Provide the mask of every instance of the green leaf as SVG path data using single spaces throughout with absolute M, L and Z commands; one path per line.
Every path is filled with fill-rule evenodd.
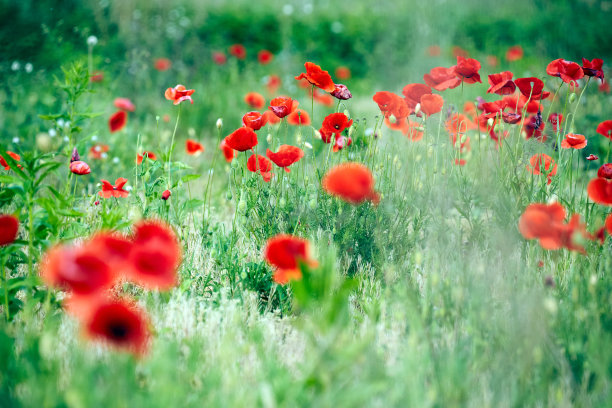
M 181 181 L 185 183 L 198 179 L 202 176 L 198 174 L 188 174 L 190 175 L 185 175 L 181 177 Z

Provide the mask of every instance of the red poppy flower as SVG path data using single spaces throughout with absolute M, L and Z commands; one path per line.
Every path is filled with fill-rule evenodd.
M 129 255 L 133 244 L 131 240 L 124 236 L 115 232 L 103 231 L 95 234 L 83 244 L 87 248 L 100 256 L 109 266 L 115 275 L 121 275 L 127 267 L 129 260 Z
M 568 133 L 564 138 L 561 143 L 561 147 L 565 149 L 573 148 L 574 149 L 582 149 L 587 146 L 587 141 L 584 135 Z
M 78 175 L 85 175 L 90 173 L 91 172 L 90 168 L 88 164 L 82 161 L 75 161 L 70 163 L 69 167 L 71 172 Z
M 410 110 L 411 113 L 414 112 L 415 107 L 420 101 L 422 96 L 427 94 L 431 94 L 431 88 L 427 85 L 415 83 L 416 84 L 409 84 L 404 87 L 402 91 L 406 104 Z
M 525 239 L 538 239 L 541 246 L 545 249 L 552 250 L 561 248 L 562 244 L 560 241 L 557 227 L 563 224 L 566 214 L 565 208 L 561 204 L 557 203 L 548 204 L 533 203 L 528 206 L 520 217 L 518 226 L 519 230 Z
M 430 116 L 441 111 L 444 104 L 444 100 L 443 100 L 442 96 L 435 94 L 427 94 L 422 96 L 420 100 L 421 110 L 425 115 Z
M 336 77 L 341 80 L 351 79 L 351 72 L 349 68 L 345 66 L 340 66 L 336 68 L 335 73 Z
M 270 75 L 268 78 L 266 85 L 270 94 L 275 94 L 280 86 L 281 84 L 281 80 L 279 76 L 275 75 Z
M 604 163 L 598 170 L 597 175 L 599 178 L 612 179 L 612 163 Z
M 257 136 L 254 130 L 248 127 L 244 126 L 238 129 L 225 138 L 225 143 L 230 147 L 235 150 L 240 151 L 246 151 L 251 149 L 258 144 Z
M 135 110 L 135 106 L 131 101 L 130 99 L 126 98 L 116 98 L 114 101 L 114 106 L 121 110 L 126 111 L 132 112 Z
M 187 154 L 195 156 L 199 156 L 200 154 L 204 152 L 204 146 L 200 143 L 196 141 L 191 139 L 187 139 L 186 144 L 186 150 Z
M 286 234 L 280 234 L 268 239 L 263 251 L 263 257 L 268 264 L 275 268 L 275 272 L 273 278 L 276 283 L 285 284 L 290 280 L 297 280 L 301 279 L 301 272 L 299 269 L 299 264 L 304 263 L 311 266 L 316 266 L 317 262 L 311 259 L 310 244 L 307 240 L 294 236 Z
M 401 130 L 404 135 L 410 140 L 414 142 L 420 141 L 423 137 L 423 127 L 417 122 L 412 121 L 408 120 L 402 128 Z
M 301 109 L 297 109 L 291 113 L 287 116 L 287 120 L 290 125 L 301 126 L 310 126 L 311 122 L 310 118 L 307 112 Z
M 608 81 L 602 80 L 602 82 L 598 88 L 600 92 L 605 93 L 610 93 L 610 86 Z
M 86 335 L 90 338 L 94 340 L 102 341 L 115 348 L 133 353 L 138 356 L 143 356 L 146 352 L 150 334 L 148 328 L 148 324 L 147 319 L 143 311 L 136 307 L 132 302 L 128 302 L 124 300 L 110 300 L 99 303 L 92 312 L 85 326 Z
M 401 118 L 409 116 L 409 109 L 406 104 L 405 100 L 399 96 L 391 92 L 382 91 L 374 93 L 373 99 L 377 104 L 382 114 L 387 118 L 388 118 L 392 115 L 397 118 Z
M 562 59 L 557 59 L 549 63 L 546 69 L 547 75 L 559 77 L 565 82 L 568 83 L 574 82 L 580 78 L 584 77 L 584 73 L 581 67 L 577 63 L 569 61 Z
M 521 120 L 522 116 L 519 114 L 511 112 L 502 112 L 502 118 L 505 123 L 511 124 L 515 124 L 519 122 Z
M 243 116 L 242 121 L 244 125 L 256 131 L 263 127 L 266 123 L 265 117 L 260 113 L 256 111 L 251 111 L 253 112 L 248 112 Z
M 549 116 L 548 120 L 551 124 L 553 127 L 554 132 L 556 132 L 560 129 L 560 125 L 563 121 L 564 118 L 562 114 L 557 113 L 553 113 Z
M 193 105 L 193 101 L 191 95 L 196 91 L 192 90 L 187 90 L 185 86 L 179 84 L 172 88 L 167 88 L 165 92 L 165 98 L 172 101 L 174 105 L 179 105 L 182 101 L 189 100 Z
M 481 64 L 477 60 L 470 58 L 466 58 L 459 55 L 457 58 L 457 64 L 455 67 L 455 74 L 457 78 L 466 83 L 471 84 L 477 82 L 482 82 L 480 76 L 478 72 L 481 68 Z
M 265 105 L 265 98 L 260 94 L 256 92 L 250 92 L 245 95 L 244 100 L 248 105 L 255 109 L 260 109 L 264 107 Z
M 97 144 L 93 146 L 92 146 L 89 151 L 88 153 L 88 157 L 92 159 L 100 159 L 105 158 L 106 154 L 109 150 L 109 146 L 107 145 Z
M 330 107 L 334 105 L 334 99 L 331 95 L 326 93 L 322 93 L 315 89 L 313 93 L 315 103 L 316 102 L 324 106 Z
M 123 197 L 127 197 L 129 194 L 129 192 L 123 189 L 128 180 L 121 177 L 115 180 L 115 185 L 111 185 L 109 181 L 105 180 L 101 180 L 102 185 L 102 189 L 98 194 L 103 198 L 117 197 L 115 198 Z
M 238 59 L 242 60 L 246 58 L 246 49 L 243 45 L 239 44 L 235 44 L 231 46 L 230 45 L 229 52 L 230 54 Z
M 5 169 L 3 170 L 8 170 L 11 168 L 10 167 L 6 160 L 0 154 L 0 166 L 1 166 Z M 20 161 L 21 158 L 20 155 L 10 151 L 6 151 L 6 155 L 10 156 L 12 158 L 16 161 Z
M 516 89 L 516 84 L 512 81 L 513 73 L 509 71 L 505 71 L 500 73 L 488 75 L 488 81 L 490 86 L 486 93 L 492 93 L 500 95 L 509 95 L 513 93 Z
M 347 162 L 336 166 L 328 171 L 322 180 L 322 186 L 326 192 L 352 204 L 358 204 L 364 201 L 369 200 L 376 204 L 380 201 L 380 196 L 374 189 L 374 179 L 372 173 L 367 167 L 360 163 L 352 162 Z
M 271 100 L 269 108 L 276 116 L 282 119 L 288 115 L 292 112 L 293 100 L 288 97 L 281 96 L 275 98 Z
M 607 231 L 608 235 L 612 235 L 612 213 L 609 213 L 605 220 L 605 230 Z
M 459 56 L 466 57 L 469 55 L 468 51 L 460 47 L 455 45 L 456 46 L 452 46 L 451 50 L 453 57 L 457 57 Z
M 170 69 L 172 65 L 172 61 L 167 58 L 159 58 L 154 61 L 154 68 L 159 71 L 166 71 Z
M 534 101 L 542 99 L 546 99 L 550 94 L 549 92 L 543 91 L 544 85 L 543 81 L 541 79 L 533 77 L 526 78 L 519 78 L 514 81 L 516 85 L 519 89 L 522 95 Z
M 339 134 L 352 125 L 353 120 L 348 118 L 344 113 L 332 113 L 323 120 L 322 127 L 325 133 L 330 133 Z
M 273 60 L 274 56 L 270 51 L 266 50 L 262 50 L 258 52 L 258 62 L 262 65 L 266 65 L 270 63 Z
M 237 153 L 235 150 L 228 146 L 225 137 L 221 142 L 219 146 L 219 148 L 222 152 L 225 158 L 226 162 L 230 162 L 236 157 Z
M 443 91 L 447 89 L 453 89 L 457 87 L 461 83 L 460 79 L 456 77 L 455 72 L 455 67 L 446 68 L 444 67 L 436 67 L 431 69 L 430 73 L 424 75 L 424 80 L 427 85 L 434 89 L 438 91 Z
M 543 143 L 547 140 L 547 136 L 543 132 L 545 128 L 545 123 L 542 119 L 541 115 L 538 111 L 538 114 L 530 116 L 525 122 L 524 126 L 524 130 L 526 134 L 526 139 L 535 138 Z
M 12 243 L 16 240 L 17 235 L 19 226 L 19 221 L 16 217 L 12 215 L 2 214 L 0 217 L 0 247 L 8 245 Z
M 594 161 L 599 159 L 599 157 L 595 155 L 591 154 L 586 157 L 586 160 L 590 161 Z
M 104 73 L 101 71 L 93 71 L 90 77 L 90 81 L 93 82 L 102 82 L 104 79 Z
M 321 67 L 311 62 L 306 62 L 305 64 L 306 72 L 299 75 L 294 78 L 297 80 L 306 79 L 309 83 L 327 92 L 333 92 L 335 88 L 334 82 L 328 72 L 321 69 Z
M 582 57 L 582 64 L 583 62 L 582 68 L 584 75 L 592 77 L 593 76 L 600 78 L 603 82 L 604 78 L 604 73 L 602 69 L 603 64 L 603 60 L 597 58 L 590 61 Z
M 529 165 L 526 166 L 528 171 L 534 175 L 538 175 L 545 174 L 548 180 L 546 184 L 551 184 L 552 180 L 552 176 L 556 175 L 557 171 L 557 165 L 553 159 L 549 156 L 545 154 L 541 153 L 532 156 L 529 161 Z
M 271 173 L 272 167 L 272 162 L 264 156 L 252 154 L 247 161 L 247 169 L 252 172 L 256 172 L 260 173 L 265 182 L 270 182 L 273 173 Z
M 499 60 L 496 56 L 490 55 L 489 54 L 486 58 L 487 65 L 491 66 L 492 67 L 497 67 L 499 64 Z
M 338 136 L 335 138 L 335 142 L 332 148 L 333 152 L 337 152 L 341 150 L 345 147 L 350 146 L 352 143 L 352 139 L 349 137 L 342 136 Z
M 271 124 L 271 125 L 280 123 L 281 119 L 274 114 L 271 110 L 266 110 L 262 115 L 262 120 L 267 124 Z
M 281 145 L 276 153 L 272 152 L 271 150 L 267 149 L 266 156 L 275 164 L 279 167 L 283 167 L 286 172 L 290 172 L 289 166 L 299 161 L 304 155 L 303 150 L 298 147 L 293 146 L 289 145 Z
M 149 289 L 158 290 L 166 290 L 176 286 L 178 279 L 177 273 L 181 260 L 181 247 L 171 227 L 159 221 L 146 220 L 134 225 L 133 244 L 129 257 L 131 267 L 128 272 L 128 278 L 137 284 Z
M 427 48 L 427 54 L 432 57 L 440 56 L 441 54 L 441 48 L 437 45 L 432 45 Z
M 469 130 L 475 129 L 477 126 L 469 118 L 464 115 L 459 113 L 454 113 L 446 122 L 446 128 L 449 134 L 450 135 L 465 134 Z
M 127 115 L 125 111 L 118 111 L 111 116 L 108 123 L 111 134 L 112 133 L 119 131 L 126 125 L 127 121 Z
M 612 205 L 612 180 L 604 178 L 597 178 L 590 181 L 587 187 L 587 192 L 591 200 L 599 204 L 606 205 Z
M 139 166 L 141 164 L 145 156 L 145 154 L 147 158 L 154 161 L 158 159 L 157 158 L 156 156 L 153 152 L 147 151 L 145 151 L 141 154 L 137 154 L 136 162 Z
M 98 246 L 85 245 L 74 247 L 59 245 L 48 250 L 43 257 L 40 268 L 40 276 L 47 285 L 66 289 L 78 294 L 87 295 L 108 289 L 113 286 L 120 272 L 111 268 L 109 263 L 104 257 L 105 253 L 99 250 Z
M 520 45 L 517 45 L 509 47 L 506 53 L 506 60 L 510 62 L 516 61 L 522 59 L 524 54 L 522 47 Z
M 330 95 L 340 100 L 347 100 L 353 97 L 351 93 L 345 85 L 341 84 L 335 84 L 335 90 Z
M 226 53 L 216 51 L 212 53 L 212 57 L 213 61 L 216 65 L 223 65 L 227 62 L 227 58 L 225 54 Z
M 602 122 L 597 126 L 596 131 L 596 132 L 605 137 L 612 140 L 612 120 L 607 120 Z

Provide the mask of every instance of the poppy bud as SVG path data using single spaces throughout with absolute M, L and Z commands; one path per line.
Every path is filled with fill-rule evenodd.
M 156 122 L 159 122 L 160 118 L 161 119 L 159 115 L 156 115 Z
M 302 137 L 301 133 L 299 133 L 296 138 L 296 141 L 298 144 L 301 143 L 302 139 Z
M 36 135 L 36 145 L 38 149 L 44 152 L 48 152 L 50 150 L 51 146 L 51 140 L 50 136 L 46 133 L 40 133 Z
M 322 138 L 321 135 L 320 131 L 316 130 L 315 129 L 314 134 L 317 139 L 321 139 Z
M 571 93 L 569 97 L 569 102 L 570 104 L 575 102 L 576 98 L 577 98 L 575 93 Z
M 315 210 L 317 206 L 317 202 L 316 198 L 312 198 L 309 202 L 309 208 Z
M 313 147 L 310 143 L 306 142 L 304 142 L 304 146 L 309 149 L 312 149 Z
M 286 200 L 283 198 L 282 197 L 279 201 L 279 206 L 282 210 L 286 205 Z
M 389 117 L 389 122 L 393 124 L 396 124 L 397 123 L 397 119 L 396 119 L 395 115 L 391 114 Z
M 419 114 L 421 110 L 421 104 L 419 103 L 417 103 L 414 109 L 415 110 L 415 114 Z
M 246 201 L 242 199 L 241 198 L 238 204 L 238 212 L 241 214 L 246 214 L 247 206 Z
M 80 157 L 76 147 L 73 148 L 75 149 L 73 149 L 70 162 L 80 161 Z
M 161 198 L 165 201 L 169 199 L 171 195 L 171 191 L 169 190 L 165 190 L 162 194 Z
M 231 166 L 233 169 L 237 169 L 240 165 L 238 162 L 238 160 L 234 160 L 231 162 Z
M 489 118 L 487 121 L 487 126 L 489 127 L 493 126 L 494 122 L 494 119 L 493 118 Z
M 266 137 L 267 142 L 270 143 L 272 142 L 272 134 L 270 133 L 268 133 Z
M 88 46 L 92 47 L 96 45 L 98 42 L 98 40 L 96 36 L 95 36 L 92 35 L 87 38 L 87 42 Z
M 229 201 L 231 201 L 233 197 L 232 196 L 231 190 L 228 189 L 227 193 L 226 191 L 226 199 Z
M 347 118 L 350 117 L 350 113 L 346 108 L 343 113 L 344 113 L 344 114 Z
M 100 201 L 98 200 L 94 202 L 94 206 L 95 204 L 96 206 L 100 204 Z
M 355 128 L 356 127 L 352 126 L 350 128 L 349 126 L 348 135 L 350 137 L 352 137 L 353 133 L 354 135 Z
M 223 125 L 223 121 L 222 118 L 218 118 L 216 122 L 216 126 L 219 130 L 221 129 Z

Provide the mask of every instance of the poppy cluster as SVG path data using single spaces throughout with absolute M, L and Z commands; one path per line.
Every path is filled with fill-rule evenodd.
M 59 244 L 47 251 L 41 263 L 40 274 L 43 281 L 49 286 L 67 291 L 68 296 L 65 304 L 67 311 L 81 321 L 86 336 L 94 340 L 102 341 L 114 347 L 140 355 L 146 352 L 150 336 L 148 319 L 143 311 L 130 299 L 119 296 L 119 285 L 123 282 L 129 281 L 150 290 L 168 290 L 177 284 L 177 273 L 181 260 L 181 247 L 172 229 L 167 225 L 157 221 L 143 221 L 134 225 L 132 235 L 126 236 L 111 232 L 99 232 L 78 245 Z
M 347 100 L 353 97 L 346 85 L 334 82 L 329 72 L 324 70 L 317 64 L 310 62 L 306 62 L 305 65 L 306 72 L 295 77 L 299 82 L 299 86 L 307 90 L 312 87 L 312 98 L 318 103 L 325 106 L 333 106 L 334 98 L 341 100 Z M 348 79 L 350 76 L 350 70 L 345 67 L 339 67 L 336 71 L 336 76 L 341 79 Z

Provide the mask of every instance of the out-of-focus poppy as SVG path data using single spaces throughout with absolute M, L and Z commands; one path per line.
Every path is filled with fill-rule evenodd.
M 137 154 L 136 160 L 136 164 L 140 165 L 144 159 L 145 155 L 146 155 L 147 158 L 154 161 L 157 160 L 157 156 L 152 152 L 148 151 L 145 151 L 141 154 Z
M 98 160 L 104 158 L 109 150 L 109 146 L 107 145 L 100 144 L 96 144 L 90 148 L 88 154 L 89 158 Z
M 565 149 L 573 148 L 574 149 L 582 149 L 587 146 L 587 141 L 584 135 L 568 133 L 564 138 L 561 143 L 561 147 Z
M 450 135 L 465 134 L 469 130 L 475 129 L 476 125 L 466 116 L 460 113 L 454 113 L 446 122 L 446 128 L 449 134 Z
M 603 82 L 604 78 L 604 73 L 602 68 L 603 64 L 603 60 L 596 58 L 590 61 L 582 57 L 582 69 L 585 76 L 590 76 L 590 77 L 594 76 L 601 79 Z
M 222 52 L 216 51 L 212 53 L 212 57 L 213 61 L 216 65 L 224 65 L 227 61 L 227 56 Z
M 560 128 L 561 123 L 562 123 L 564 118 L 562 114 L 558 113 L 551 113 L 548 119 L 549 123 L 550 122 L 553 127 L 554 132 L 557 132 Z
M 113 114 L 110 118 L 108 123 L 111 134 L 112 133 L 119 131 L 124 128 L 127 122 L 127 115 L 125 111 L 117 111 L 117 112 Z
M 441 50 L 440 46 L 436 45 L 432 45 L 427 48 L 427 54 L 432 57 L 436 57 L 441 55 Z
M 129 254 L 133 245 L 132 241 L 123 235 L 115 232 L 102 231 L 95 234 L 82 244 L 87 248 L 100 256 L 104 260 L 114 273 L 118 277 L 123 275 L 129 261 Z
M 104 73 L 101 71 L 93 71 L 90 77 L 90 81 L 93 82 L 102 82 L 104 79 Z
M 83 175 L 90 174 L 91 170 L 89 166 L 86 162 L 82 161 L 75 161 L 70 163 L 69 168 L 72 173 L 79 175 Z
M 253 112 L 248 112 L 243 116 L 242 121 L 244 125 L 256 131 L 260 129 L 266 124 L 266 118 L 260 113 L 256 111 L 251 111 Z
M 333 152 L 337 152 L 341 150 L 345 147 L 352 145 L 352 141 L 351 137 L 340 136 L 336 136 L 334 145 L 332 147 Z
M 287 121 L 290 125 L 301 126 L 310 126 L 311 122 L 310 118 L 307 112 L 301 109 L 297 109 L 291 113 L 287 117 Z
M 5 169 L 3 170 L 8 170 L 11 168 L 10 167 L 6 160 L 0 154 L 0 166 L 1 166 Z M 10 157 L 16 161 L 20 161 L 21 157 L 16 153 L 10 151 L 6 151 L 6 155 L 10 156 Z
M 172 65 L 172 61 L 167 58 L 159 58 L 154 61 L 154 68 L 159 71 L 166 71 L 170 69 Z
M 225 138 L 225 143 L 230 147 L 235 150 L 240 151 L 246 151 L 251 149 L 258 144 L 257 136 L 254 130 L 248 127 L 243 126 L 233 132 Z
M 541 175 L 543 174 L 547 176 L 547 184 L 551 184 L 552 180 L 552 176 L 556 175 L 557 171 L 557 165 L 553 159 L 549 156 L 543 153 L 539 153 L 534 155 L 530 158 L 529 163 L 526 167 L 529 172 L 535 175 Z
M 167 189 L 168 190 L 163 191 L 161 196 L 162 200 L 166 201 L 170 198 L 171 194 L 171 191 Z
M 133 244 L 129 256 L 129 263 L 131 267 L 128 272 L 128 278 L 135 283 L 149 289 L 158 290 L 167 290 L 175 286 L 178 281 L 178 268 L 181 262 L 182 250 L 177 238 L 170 226 L 160 221 L 150 220 L 145 220 L 134 225 L 132 238 Z
M 276 153 L 272 152 L 269 148 L 266 152 L 266 156 L 275 164 L 279 167 L 284 168 L 285 172 L 290 172 L 289 166 L 299 161 L 304 155 L 303 150 L 298 147 L 289 145 L 281 145 Z
M 179 84 L 172 88 L 167 88 L 165 92 L 165 98 L 172 101 L 174 105 L 179 105 L 182 101 L 189 100 L 193 105 L 193 101 L 191 96 L 196 90 L 187 90 L 185 86 Z
M 186 140 L 186 144 L 185 146 L 187 154 L 195 156 L 199 156 L 205 150 L 203 145 L 195 140 L 189 139 Z
M 608 179 L 608 180 L 612 179 L 612 163 L 605 163 L 598 169 L 597 176 L 600 178 Z
M 351 72 L 349 68 L 345 66 L 340 66 L 336 68 L 335 73 L 336 77 L 341 80 L 351 79 Z
M 506 53 L 506 60 L 510 62 L 516 61 L 522 59 L 524 54 L 522 47 L 520 45 L 517 45 L 509 47 Z
M 557 203 L 547 204 L 533 203 L 528 206 L 520 217 L 518 226 L 520 231 L 524 238 L 529 239 L 538 239 L 540 244 L 544 249 L 553 250 L 559 249 L 563 247 L 562 233 L 564 220 L 566 216 L 565 208 L 561 204 Z
M 335 88 L 335 85 L 331 77 L 327 71 L 322 70 L 320 66 L 310 62 L 305 63 L 306 72 L 299 75 L 294 78 L 297 80 L 306 79 L 309 83 L 327 92 L 333 92 Z
M 230 54 L 238 59 L 243 60 L 246 58 L 246 48 L 241 44 L 235 44 L 231 46 L 230 45 L 229 52 Z
M 455 57 L 460 57 L 458 56 L 464 57 L 468 57 L 469 54 L 468 51 L 459 46 L 455 46 L 457 45 L 453 46 L 452 45 L 451 52 L 454 58 Z
M 273 173 L 271 173 L 272 167 L 272 162 L 264 156 L 254 154 L 249 157 L 247 161 L 247 169 L 252 172 L 256 172 L 260 173 L 265 182 L 270 182 Z
M 0 217 L 0 247 L 8 245 L 15 241 L 18 233 L 19 224 L 19 220 L 15 216 L 6 214 L 2 214 Z
M 520 114 L 512 112 L 502 112 L 502 118 L 504 122 L 510 124 L 514 124 L 518 123 L 521 119 L 522 117 Z
M 434 89 L 438 91 L 443 91 L 447 89 L 453 89 L 457 87 L 461 83 L 460 79 L 456 77 L 455 72 L 455 67 L 446 68 L 444 67 L 436 67 L 431 69 L 429 73 L 424 75 L 424 80 L 427 85 Z
M 334 105 L 334 101 L 333 97 L 330 95 L 331 94 L 319 92 L 316 88 L 313 93 L 314 101 L 319 104 L 325 106 L 330 107 Z
M 258 52 L 258 62 L 262 65 L 266 65 L 270 63 L 273 60 L 274 56 L 270 51 L 266 50 L 262 50 Z
M 435 94 L 424 94 L 420 100 L 421 110 L 425 115 L 430 116 L 441 111 L 444 104 L 444 100 L 443 100 L 442 96 Z
M 595 202 L 599 204 L 605 205 L 612 206 L 612 180 L 604 178 L 598 177 L 590 181 L 587 187 L 587 192 L 590 199 Z
M 268 78 L 266 85 L 267 89 L 270 94 L 275 94 L 279 88 L 281 84 L 281 80 L 279 76 L 277 75 L 270 75 Z
M 293 100 L 288 97 L 281 96 L 275 98 L 271 100 L 269 108 L 275 115 L 281 119 L 289 115 L 292 111 L 293 104 Z
M 101 180 L 102 185 L 102 189 L 99 193 L 100 197 L 104 198 L 117 197 L 115 198 L 123 197 L 127 197 L 129 194 L 129 192 L 123 188 L 128 180 L 121 177 L 115 180 L 115 185 L 112 185 L 109 181 L 105 180 Z
M 608 235 L 612 235 L 612 213 L 609 213 L 605 220 L 605 228 L 608 234 Z
M 413 113 L 417 104 L 419 103 L 423 95 L 431 94 L 431 88 L 427 85 L 416 83 L 405 85 L 402 91 L 406 104 L 410 110 L 410 113 Z
M 271 125 L 280 123 L 281 119 L 277 116 L 270 110 L 266 110 L 262 115 L 262 121 L 263 121 L 267 124 L 271 124 Z
M 323 120 L 322 127 L 326 133 L 330 133 L 339 134 L 352 125 L 353 120 L 348 118 L 344 113 L 332 113 Z
M 597 129 L 596 127 L 596 132 L 605 137 L 611 140 L 612 140 L 612 120 L 607 120 L 598 124 Z
M 88 337 L 94 340 L 101 341 L 117 349 L 130 352 L 138 356 L 146 354 L 150 335 L 146 315 L 132 302 L 128 302 L 124 300 L 109 300 L 97 304 L 85 325 L 85 332 Z
M 393 115 L 399 123 L 404 118 L 408 116 L 411 112 L 410 108 L 407 105 L 405 100 L 398 95 L 390 92 L 383 91 L 381 92 L 376 92 L 372 99 L 378 104 L 381 113 L 389 120 Z
M 330 94 L 334 97 L 341 100 L 347 100 L 353 97 L 351 93 L 345 85 L 341 84 L 335 84 L 335 90 Z
M 114 106 L 119 109 L 125 111 L 134 112 L 135 108 L 135 106 L 130 99 L 126 98 L 116 98 L 114 101 Z
M 317 262 L 311 258 L 310 244 L 307 240 L 288 234 L 280 234 L 268 239 L 263 250 L 263 259 L 276 270 L 273 276 L 274 281 L 279 284 L 285 284 L 292 280 L 300 280 L 302 276 L 299 266 L 301 262 L 312 267 L 316 266 Z
M 236 157 L 237 153 L 236 151 L 227 145 L 225 137 L 221 142 L 219 146 L 219 148 L 222 152 L 225 158 L 226 162 L 230 162 Z
M 562 59 L 557 59 L 549 63 L 546 69 L 547 75 L 559 77 L 565 82 L 568 83 L 574 82 L 583 77 L 584 77 L 584 73 L 582 67 L 576 63 Z
M 480 62 L 474 59 L 470 58 L 466 58 L 459 55 L 457 58 L 457 64 L 454 71 L 457 78 L 464 82 L 468 84 L 472 84 L 477 82 L 481 82 L 480 76 L 478 71 L 480 70 L 481 66 Z
M 364 201 L 369 200 L 376 204 L 380 201 L 380 196 L 374 189 L 374 178 L 370 170 L 364 164 L 353 162 L 347 162 L 336 166 L 328 171 L 322 180 L 322 186 L 326 192 L 352 204 L 358 204 Z
M 499 64 L 499 60 L 497 57 L 492 55 L 488 55 L 486 58 L 487 65 L 488 65 L 491 67 L 497 67 Z
M 544 85 L 543 81 L 541 79 L 533 77 L 526 78 L 519 78 L 514 81 L 516 85 L 519 89 L 522 95 L 534 101 L 542 99 L 546 99 L 550 94 L 549 92 L 543 91 Z
M 509 71 L 505 71 L 500 73 L 488 75 L 488 81 L 490 86 L 486 93 L 492 93 L 500 95 L 509 95 L 515 92 L 516 86 L 512 79 L 513 77 L 513 73 Z
M 423 127 L 417 122 L 412 121 L 408 120 L 402 128 L 401 130 L 404 135 L 410 140 L 414 142 L 420 141 L 423 137 Z
M 594 161 L 599 159 L 599 157 L 595 155 L 591 154 L 586 157 L 586 160 L 590 161 Z
M 266 102 L 264 96 L 256 92 L 250 92 L 245 95 L 244 100 L 249 106 L 255 109 L 260 109 L 264 107 Z
M 602 80 L 602 82 L 598 88 L 600 92 L 605 93 L 610 93 L 610 86 L 608 81 L 604 80 Z

